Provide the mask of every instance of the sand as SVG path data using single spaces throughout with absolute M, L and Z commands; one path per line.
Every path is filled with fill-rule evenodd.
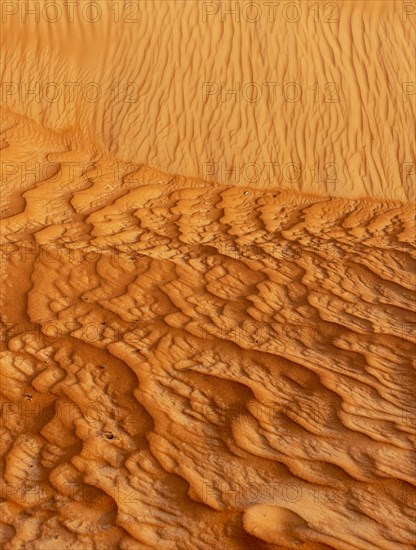
M 414 137 L 416 101 L 415 66 L 416 7 L 414 2 L 374 1 L 303 2 L 130 1 L 26 2 L 4 0 L 1 5 L 1 332 L 1 408 L 2 460 L 0 538 L 4 550 L 112 549 L 229 550 L 414 550 L 416 537 L 415 396 L 415 166 Z

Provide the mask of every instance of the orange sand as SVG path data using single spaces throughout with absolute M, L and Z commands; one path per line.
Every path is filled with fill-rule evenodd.
M 0 538 L 4 550 L 112 549 L 229 550 L 414 550 L 415 544 L 415 306 L 415 57 L 416 2 L 277 2 L 273 12 L 265 3 L 165 0 L 70 3 L 31 2 L 5 1 L 1 5 L 1 300 L 2 320 L 1 377 L 2 491 Z

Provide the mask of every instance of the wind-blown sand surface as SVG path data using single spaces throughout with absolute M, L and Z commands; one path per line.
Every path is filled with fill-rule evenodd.
M 246 2 L 237 3 L 241 14 L 226 14 L 230 2 L 166 2 L 101 2 L 102 14 L 94 24 L 86 20 L 85 1 L 74 7 L 73 20 L 47 21 L 41 1 L 39 21 L 23 20 L 20 2 L 3 2 L 1 139 L 1 298 L 2 320 L 1 383 L 2 470 L 1 539 L 4 550 L 112 549 L 407 550 L 415 549 L 415 301 L 414 140 L 416 86 L 414 72 L 415 2 L 279 2 L 273 22 L 264 14 L 252 23 Z M 266 82 L 297 83 L 303 91 L 300 101 L 252 101 L 222 94 L 222 83 Z M 72 81 L 73 98 L 44 96 L 45 84 L 62 91 Z M 136 101 L 116 100 L 114 84 L 137 93 Z M 82 90 L 94 82 L 102 97 L 87 101 Z M 338 101 L 324 101 L 335 88 L 323 89 L 329 82 L 337 85 Z
M 17 113 L 27 115 L 45 127 L 60 131 L 75 126 L 94 143 L 125 161 L 140 161 L 163 171 L 228 183 L 289 188 L 298 191 L 353 197 L 371 196 L 379 199 L 414 200 L 415 153 L 410 136 L 414 133 L 416 84 L 415 41 L 415 2 L 397 1 L 296 2 L 259 0 L 250 11 L 248 1 L 156 0 L 94 2 L 101 9 L 91 8 L 91 0 L 71 0 L 59 10 L 45 7 L 55 2 L 38 2 L 38 21 L 14 1 L 4 0 L 2 7 L 4 22 L 1 40 L 2 58 L 3 104 Z

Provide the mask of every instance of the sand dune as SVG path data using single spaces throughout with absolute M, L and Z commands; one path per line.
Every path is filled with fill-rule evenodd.
M 80 2 L 53 24 L 64 4 L 40 2 L 31 17 L 17 1 L 2 3 L 1 213 L 1 391 L 2 467 L 1 541 L 3 549 L 106 549 L 409 550 L 415 549 L 415 328 L 414 83 L 415 2 L 281 2 L 266 15 L 266 3 L 260 1 L 261 17 L 256 22 L 247 2 L 238 2 L 232 15 L 230 2 L 167 1 L 102 3 Z M 250 101 L 242 96 L 238 103 L 223 97 L 222 83 L 296 82 L 303 89 L 300 101 Z M 72 101 L 62 97 L 52 103 L 43 86 L 52 83 L 63 92 L 65 82 L 77 82 Z M 87 101 L 83 95 L 89 82 L 99 85 L 100 101 Z M 138 101 L 115 100 L 130 82 Z M 321 86 L 340 81 L 339 101 L 324 102 L 334 89 Z
M 414 2 L 382 0 L 323 2 L 257 2 L 252 10 L 248 1 L 163 0 L 113 1 L 91 9 L 91 0 L 80 0 L 54 10 L 47 2 L 31 3 L 31 10 L 3 6 L 2 59 L 2 104 L 55 131 L 75 127 L 105 149 L 125 161 L 138 160 L 163 171 L 229 184 L 276 187 L 343 197 L 414 200 L 415 154 L 409 136 L 414 133 L 416 82 Z

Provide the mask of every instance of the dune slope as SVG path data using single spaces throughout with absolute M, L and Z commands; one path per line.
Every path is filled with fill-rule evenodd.
M 1 278 L 2 298 L 2 441 L 3 467 L 2 540 L 5 549 L 107 548 L 229 549 L 359 549 L 412 550 L 415 538 L 414 381 L 414 208 L 398 202 L 347 199 L 217 184 L 166 174 L 143 165 L 122 162 L 96 148 L 76 133 L 47 131 L 26 117 L 4 111 L 2 162 L 9 163 L 4 177 Z M 22 179 L 21 164 L 29 171 Z

